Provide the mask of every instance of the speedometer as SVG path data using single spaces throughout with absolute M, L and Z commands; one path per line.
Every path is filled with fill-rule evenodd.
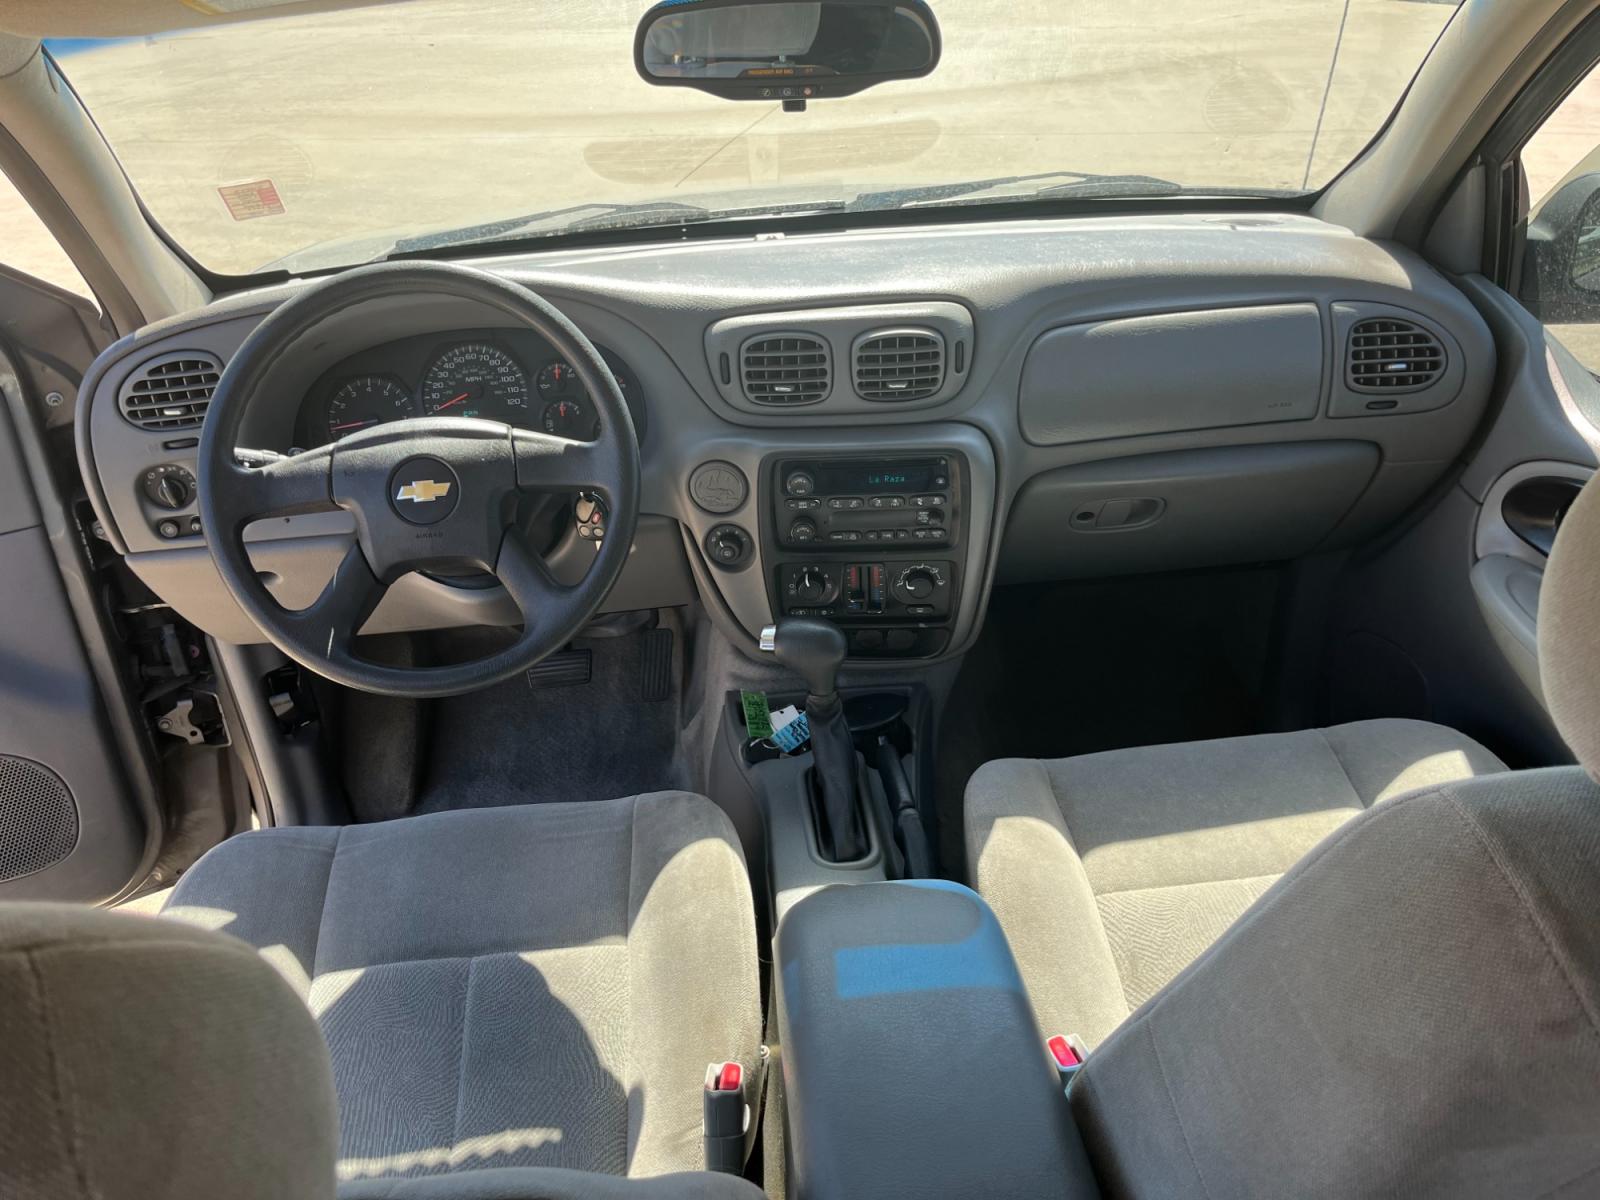
M 507 352 L 487 342 L 469 342 L 450 347 L 435 358 L 424 376 L 421 391 L 422 406 L 429 415 L 476 417 L 519 425 L 531 424 L 529 380 L 521 365 Z

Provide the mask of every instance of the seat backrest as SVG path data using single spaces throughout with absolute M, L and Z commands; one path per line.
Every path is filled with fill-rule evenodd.
M 1546 575 L 1540 614 L 1541 661 L 1550 712 L 1582 766 L 1492 776 L 1414 793 L 1370 809 L 1332 835 L 1270 889 L 1219 941 L 1136 1012 L 1092 1054 L 1071 1088 L 1072 1106 L 1103 1187 L 1113 1197 L 1586 1196 L 1600 1194 L 1600 774 L 1600 483 L 1589 483 L 1562 525 Z
M 170 921 L 64 905 L 0 904 L 0 1195 L 43 1200 L 203 1200 L 315 1200 L 334 1197 L 337 1127 L 335 1092 L 326 1047 L 309 1011 L 274 969 L 243 941 Z

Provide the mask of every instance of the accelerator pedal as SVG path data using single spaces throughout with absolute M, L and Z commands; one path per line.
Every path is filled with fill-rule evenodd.
M 672 694 L 674 635 L 670 628 L 657 627 L 646 632 L 642 638 L 640 664 L 641 676 L 641 699 L 646 702 L 654 702 L 668 699 Z

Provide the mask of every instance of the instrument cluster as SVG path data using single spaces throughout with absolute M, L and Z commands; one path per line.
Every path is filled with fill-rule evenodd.
M 580 441 L 596 441 L 602 432 L 598 412 L 572 365 L 560 358 L 548 344 L 530 331 L 493 329 L 464 331 L 408 338 L 353 354 L 328 371 L 311 388 L 302 405 L 296 429 L 297 443 L 306 447 L 326 444 L 389 421 L 440 415 L 484 418 Z M 601 347 L 601 353 L 617 379 L 642 441 L 644 434 L 644 402 L 635 376 L 615 355 Z

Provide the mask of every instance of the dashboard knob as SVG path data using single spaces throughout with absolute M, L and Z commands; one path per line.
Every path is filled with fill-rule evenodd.
M 187 470 L 179 466 L 167 465 L 152 469 L 146 475 L 143 485 L 144 493 L 150 502 L 160 508 L 171 510 L 181 509 L 191 502 L 195 493 L 194 479 Z
M 904 603 L 920 603 L 929 599 L 944 585 L 944 577 L 936 566 L 929 564 L 915 564 L 905 568 L 893 582 L 893 593 Z
M 169 509 L 180 509 L 189 501 L 189 490 L 184 481 L 174 475 L 165 475 L 158 481 L 155 491 L 157 503 Z
M 816 538 L 818 531 L 816 524 L 811 519 L 802 517 L 795 520 L 789 527 L 787 536 L 790 542 L 801 543 L 813 542 Z
M 809 565 L 801 568 L 795 580 L 795 594 L 797 599 L 807 604 L 825 603 L 833 598 L 834 584 L 828 573 L 819 567 Z
M 794 471 L 789 474 L 785 481 L 785 489 L 789 495 L 800 497 L 811 495 L 815 489 L 815 479 L 810 473 L 803 471 Z

